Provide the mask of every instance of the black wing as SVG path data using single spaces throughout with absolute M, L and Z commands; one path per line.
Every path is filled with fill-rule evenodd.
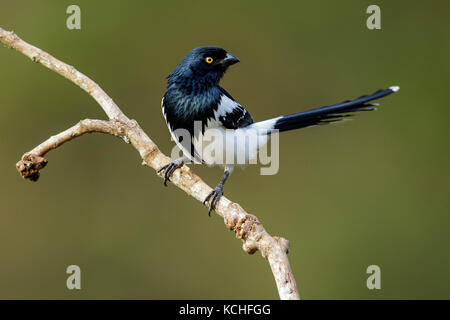
M 249 112 L 232 98 L 230 94 L 224 89 L 220 88 L 223 94 L 234 102 L 235 104 L 231 111 L 225 112 L 217 118 L 222 123 L 225 128 L 230 129 L 236 129 L 248 126 L 254 122 Z M 220 110 L 220 104 L 219 106 L 219 112 Z

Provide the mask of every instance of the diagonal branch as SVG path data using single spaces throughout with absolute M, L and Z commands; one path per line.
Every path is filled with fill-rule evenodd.
M 96 100 L 108 116 L 110 121 L 85 119 L 74 126 L 48 139 L 30 151 L 24 154 L 16 166 L 23 178 L 35 181 L 39 178 L 39 171 L 46 166 L 47 161 L 43 156 L 51 150 L 55 149 L 62 144 L 86 133 L 99 132 L 121 137 L 138 151 L 144 163 L 156 170 L 169 163 L 170 159 L 161 152 L 156 145 L 140 127 L 135 120 L 130 120 L 104 91 L 92 80 L 72 67 L 57 59 L 42 50 L 27 43 L 12 32 L 8 32 L 0 27 L 0 40 L 3 44 L 20 52 L 37 62 L 68 79 L 87 92 Z M 252 254 L 259 250 L 264 258 L 269 262 L 278 290 L 281 299 L 300 299 L 298 289 L 287 256 L 289 245 L 289 241 L 283 238 L 273 237 L 268 233 L 256 217 L 246 212 L 240 205 L 222 197 L 216 207 L 216 213 L 223 218 L 227 228 L 234 231 L 237 238 L 243 240 L 243 248 L 247 253 Z M 186 166 L 175 171 L 171 179 L 172 183 L 184 191 L 189 195 L 202 202 L 212 189 Z

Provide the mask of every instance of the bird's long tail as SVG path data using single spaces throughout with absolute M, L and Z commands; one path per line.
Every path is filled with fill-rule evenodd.
M 378 99 L 394 93 L 400 89 L 398 86 L 392 86 L 387 89 L 379 90 L 370 95 L 365 95 L 350 101 L 345 101 L 341 103 L 329 106 L 326 106 L 298 113 L 283 116 L 259 122 L 253 123 L 250 127 L 257 129 L 266 130 L 270 132 L 277 130 L 280 132 L 296 129 L 325 124 L 332 123 L 343 120 L 351 116 L 351 113 L 359 111 L 373 111 L 378 104 L 374 103 L 370 103 L 370 101 Z

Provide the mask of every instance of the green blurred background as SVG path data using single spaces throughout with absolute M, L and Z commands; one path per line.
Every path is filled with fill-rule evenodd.
M 270 233 L 291 240 L 290 261 L 303 299 L 353 299 L 450 298 L 449 59 L 449 1 L 394 1 L 204 1 L 1 1 L 0 26 L 72 65 L 98 82 L 130 118 L 134 118 L 167 155 L 173 147 L 160 108 L 166 77 L 191 48 L 204 45 L 223 46 L 242 60 L 225 75 L 222 85 L 259 120 L 338 102 L 393 85 L 401 85 L 401 92 L 381 100 L 378 112 L 359 114 L 353 122 L 286 133 L 280 136 L 280 173 L 262 177 L 257 166 L 235 171 L 226 186 L 224 194 L 258 216 Z M 22 154 L 52 135 L 85 118 L 106 118 L 101 109 L 86 93 L 68 81 L 14 51 L 0 47 L 0 151 L 0 298 L 78 299 L 117 298 L 154 299 L 277 299 L 278 295 L 269 266 L 260 255 L 248 256 L 241 248 L 241 244 L 215 214 L 209 219 L 206 208 L 173 186 L 166 188 L 152 170 L 142 166 L 138 154 L 121 140 L 100 134 L 81 137 L 46 155 L 49 162 L 38 183 L 23 181 L 14 167 Z M 66 287 L 66 266 L 78 264 L 82 271 L 82 290 L 69 291 Z M 381 6 L 382 31 L 366 29 L 366 9 L 371 3 Z M 366 268 L 373 263 L 382 267 L 381 290 L 366 289 Z M 72 3 L 81 6 L 81 30 L 66 29 L 66 7 Z M 211 186 L 221 178 L 221 168 L 193 167 Z

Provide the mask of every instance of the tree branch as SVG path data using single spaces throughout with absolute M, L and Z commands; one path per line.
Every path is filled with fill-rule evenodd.
M 34 61 L 63 76 L 73 82 L 92 96 L 107 114 L 110 121 L 85 119 L 74 126 L 48 139 L 30 151 L 24 154 L 16 166 L 23 178 L 35 181 L 39 178 L 39 171 L 46 166 L 47 161 L 43 156 L 49 151 L 57 148 L 62 144 L 86 133 L 99 132 L 121 137 L 138 151 L 144 163 L 156 170 L 169 163 L 170 159 L 161 152 L 156 145 L 140 127 L 135 120 L 130 120 L 104 91 L 92 80 L 72 67 L 57 59 L 42 50 L 27 43 L 12 32 L 8 32 L 0 27 L 0 40 L 3 44 L 24 54 Z M 283 238 L 273 237 L 268 233 L 256 217 L 246 212 L 240 205 L 222 197 L 216 207 L 215 212 L 222 217 L 227 228 L 234 231 L 237 238 L 243 240 L 243 248 L 245 252 L 252 254 L 259 250 L 264 258 L 269 262 L 278 290 L 281 299 L 291 300 L 300 299 L 296 283 L 287 256 L 289 245 L 289 241 Z M 175 171 L 171 179 L 172 183 L 184 191 L 189 195 L 202 202 L 212 189 L 186 166 Z

